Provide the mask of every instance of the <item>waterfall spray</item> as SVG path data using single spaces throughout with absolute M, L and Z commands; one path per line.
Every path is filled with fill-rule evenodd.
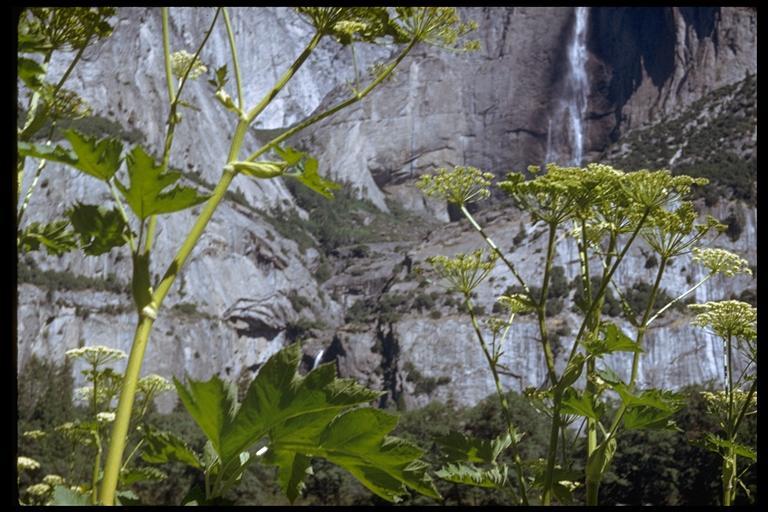
M 322 348 L 315 357 L 313 363 L 312 369 L 316 368 L 320 363 L 321 363 L 324 352 Z
M 572 154 L 572 164 L 580 166 L 582 162 L 584 146 L 584 129 L 583 124 L 587 109 L 588 81 L 586 70 L 587 57 L 586 38 L 587 33 L 588 7 L 577 7 L 575 13 L 575 22 L 573 38 L 568 50 L 569 65 L 570 69 L 569 78 L 570 100 L 568 104 L 568 110 L 570 122 Z

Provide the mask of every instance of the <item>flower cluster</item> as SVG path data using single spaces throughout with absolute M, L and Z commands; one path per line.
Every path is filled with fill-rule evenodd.
M 739 273 L 743 273 L 749 275 L 753 275 L 749 267 L 748 261 L 735 254 L 723 249 L 707 249 L 693 248 L 693 260 L 698 261 L 713 273 L 722 273 L 727 276 L 731 277 Z
M 709 302 L 703 304 L 694 304 L 687 306 L 697 314 L 692 324 L 698 326 L 711 328 L 715 334 L 725 339 L 734 337 L 753 341 L 756 337 L 756 321 L 757 315 L 756 308 L 745 302 L 733 300 Z
M 407 38 L 446 49 L 464 51 L 475 51 L 479 49 L 479 41 L 473 40 L 463 42 L 461 46 L 458 46 L 459 40 L 478 28 L 475 21 L 462 22 L 457 9 L 453 7 L 396 7 L 396 13 L 400 28 Z
M 22 433 L 22 437 L 25 439 L 33 440 L 37 440 L 42 438 L 46 436 L 46 432 L 39 430 L 29 430 L 31 431 L 26 431 Z
M 183 50 L 171 54 L 171 69 L 174 76 L 179 79 L 182 79 L 189 69 L 188 79 L 193 80 L 207 72 L 207 68 L 199 58 Z
M 460 254 L 454 258 L 450 258 L 443 256 L 436 256 L 426 259 L 435 269 L 440 275 L 451 283 L 451 288 L 467 296 L 476 288 L 495 266 L 496 255 L 492 253 L 484 258 L 481 249 L 469 254 Z
M 96 345 L 72 349 L 65 352 L 66 357 L 74 358 L 81 358 L 92 366 L 96 367 L 122 359 L 126 358 L 127 354 L 123 351 L 119 349 L 115 349 L 101 345 Z
M 63 485 L 65 481 L 64 478 L 59 475 L 55 474 L 48 474 L 42 479 L 43 483 L 48 485 L 52 487 L 59 485 Z
M 138 391 L 147 396 L 176 389 L 168 380 L 156 374 L 151 374 L 139 379 L 137 385 Z
M 115 413 L 113 412 L 101 412 L 97 413 L 96 418 L 97 422 L 102 423 L 109 423 L 114 421 L 115 419 Z
M 453 204 L 461 205 L 486 198 L 490 195 L 489 186 L 494 177 L 493 173 L 483 172 L 476 168 L 458 166 L 451 170 L 440 168 L 435 175 L 423 175 L 416 184 L 427 196 L 436 196 L 444 199 Z
M 35 460 L 34 459 L 22 456 L 17 457 L 17 469 L 20 471 L 24 470 L 28 471 L 32 471 L 36 470 L 40 468 L 40 463 Z
M 724 390 L 714 392 L 706 391 L 702 391 L 701 395 L 704 399 L 706 403 L 708 412 L 717 418 L 722 419 L 727 418 L 729 413 L 729 398 L 728 393 Z M 740 410 L 745 407 L 745 403 L 749 394 L 741 389 L 733 389 L 733 402 L 735 410 Z M 748 404 L 746 404 L 747 412 L 754 411 L 757 406 L 757 393 L 753 393 Z
M 533 310 L 534 306 L 531 302 L 530 298 L 523 294 L 518 294 L 506 295 L 506 294 L 497 298 L 497 302 L 506 308 L 512 314 L 524 314 Z

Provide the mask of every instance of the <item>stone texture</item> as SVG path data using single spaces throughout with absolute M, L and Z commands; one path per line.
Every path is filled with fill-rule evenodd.
M 228 201 L 219 208 L 170 294 L 154 330 L 143 371 L 171 375 L 248 377 L 287 341 L 286 326 L 302 317 L 323 321 L 328 328 L 316 330 L 303 346 L 309 362 L 323 349 L 323 361 L 337 360 L 341 373 L 388 392 L 385 400 L 401 397 L 409 408 L 436 399 L 471 404 L 494 390 L 466 317 L 444 307 L 439 321 L 408 312 L 392 325 L 375 318 L 369 325 L 345 325 L 345 311 L 358 300 L 416 288 L 415 277 L 403 270 L 404 256 L 416 267 L 428 256 L 476 249 L 482 242 L 466 223 L 449 223 L 420 238 L 380 247 L 370 256 L 350 265 L 331 254 L 334 276 L 320 285 L 312 275 L 319 262 L 318 252 L 281 237 L 259 212 L 295 206 L 293 197 L 280 180 L 257 181 L 238 176 L 232 188 L 241 191 L 250 208 Z M 424 200 L 412 180 L 438 166 L 472 165 L 500 173 L 542 161 L 546 152 L 547 128 L 562 85 L 566 43 L 573 25 L 573 11 L 564 7 L 462 8 L 463 16 L 477 20 L 483 49 L 471 56 L 422 47 L 405 59 L 392 80 L 351 108 L 290 141 L 310 150 L 320 161 L 322 174 L 348 183 L 385 212 L 388 199 L 422 215 L 426 224 L 451 217 L 444 203 Z M 588 148 L 594 156 L 630 128 L 688 104 L 710 89 L 742 79 L 745 71 L 756 72 L 756 13 L 751 9 L 722 7 L 715 12 L 673 8 L 650 11 L 640 20 L 624 8 L 593 8 L 590 42 L 591 97 Z M 158 9 L 122 8 L 114 36 L 88 51 L 67 85 L 88 100 L 97 116 L 123 124 L 123 134 L 135 134 L 151 149 L 162 145 L 166 108 Z M 136 320 L 128 293 L 52 290 L 19 283 L 17 362 L 21 371 L 32 353 L 61 362 L 65 351 L 83 342 L 129 349 Z M 285 8 L 246 8 L 231 11 L 249 105 L 258 100 L 309 39 L 310 28 Z M 350 52 L 326 40 L 249 133 L 247 148 L 346 96 L 352 78 Z M 672 316 L 648 335 L 640 383 L 676 386 L 719 377 L 721 349 L 709 336 L 686 327 L 682 319 Z M 206 183 L 218 180 L 235 120 L 214 101 L 212 88 L 202 79 L 188 84 L 184 98 L 201 110 L 184 110 L 171 158 L 172 167 L 199 172 Z M 109 192 L 96 181 L 59 166 L 49 166 L 24 222 L 59 217 L 72 201 L 108 203 Z M 525 319 L 513 330 L 504 361 L 511 368 L 503 383 L 513 389 L 542 384 L 544 374 L 533 325 Z M 131 270 L 127 251 L 117 250 L 99 257 L 33 255 L 38 267 L 104 278 L 113 273 L 125 281 Z M 153 254 L 152 274 L 163 272 L 200 207 L 161 221 Z M 212 16 L 211 10 L 171 9 L 172 45 L 193 52 Z M 527 278 L 539 275 L 544 241 L 535 227 L 511 254 Z M 501 247 L 510 249 L 522 219 L 516 210 L 480 214 Z M 756 262 L 756 210 L 736 204 L 745 213 L 745 230 L 738 242 L 716 241 Z M 713 280 L 697 292 L 697 301 L 717 299 L 756 285 L 749 277 L 731 281 Z M 212 69 L 230 61 L 223 25 L 216 28 L 201 57 Z M 685 258 L 678 258 L 664 286 L 678 292 L 699 275 Z M 652 276 L 644 270 L 645 255 L 632 253 L 616 279 L 625 286 Z M 480 290 L 478 300 L 489 312 L 495 298 L 511 283 L 500 267 L 493 272 L 494 282 Z M 406 362 L 427 378 L 451 378 L 428 394 L 416 393 Z M 558 261 L 573 279 L 577 254 L 572 240 L 557 241 Z M 365 47 L 357 53 L 362 66 L 391 55 L 392 49 Z M 662 73 L 646 67 L 658 52 L 671 52 L 673 65 Z M 636 52 L 607 53 L 620 34 Z M 312 307 L 297 312 L 289 298 L 292 292 L 308 299 Z M 59 76 L 71 55 L 52 61 L 51 75 Z M 661 18 L 664 38 L 642 31 Z M 195 304 L 199 315 L 185 315 L 175 304 Z M 578 328 L 568 311 L 553 321 Z M 711 213 L 723 219 L 729 205 L 721 203 Z M 615 363 L 627 372 L 626 360 Z M 629 84 L 620 81 L 628 69 Z

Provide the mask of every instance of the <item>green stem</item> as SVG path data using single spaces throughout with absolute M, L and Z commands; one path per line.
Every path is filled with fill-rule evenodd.
M 383 71 L 381 75 L 372 82 L 361 92 L 355 96 L 341 102 L 323 113 L 311 117 L 286 131 L 273 139 L 261 148 L 249 156 L 247 160 L 252 161 L 272 147 L 279 144 L 296 133 L 304 129 L 361 100 L 366 96 L 380 83 L 388 76 L 410 51 L 416 43 L 414 39 L 395 60 L 394 62 Z
M 41 159 L 35 172 L 33 180 L 25 195 L 24 201 L 20 208 L 17 218 L 17 226 L 21 227 L 21 221 L 31 199 L 32 194 L 39 180 L 42 171 L 45 167 L 47 163 L 47 160 Z
M 41 94 L 39 91 L 34 91 L 30 100 L 28 107 L 27 115 L 25 123 L 19 133 L 18 139 L 24 141 L 28 139 L 31 135 L 31 129 L 37 116 L 37 111 Z M 45 55 L 42 64 L 42 68 L 47 71 L 47 68 L 52 56 L 52 51 L 48 51 Z
M 285 85 L 295 74 L 320 41 L 322 37 L 321 32 L 316 32 L 308 44 L 299 56 L 291 65 L 269 92 L 268 92 L 256 106 L 247 113 L 246 118 L 249 124 L 267 107 Z
M 146 316 L 142 316 L 135 333 L 133 342 L 122 384 L 115 420 L 113 424 L 104 470 L 104 474 L 101 485 L 101 505 L 113 505 L 123 453 L 125 448 L 130 418 L 140 370 L 152 325 L 154 320 Z
M 511 436 L 514 455 L 515 469 L 518 479 L 518 483 L 522 504 L 527 506 L 528 502 L 527 493 L 519 450 L 516 439 L 513 435 L 516 429 L 514 428 L 510 409 L 506 396 L 503 391 L 498 372 L 496 368 L 496 362 L 490 353 L 486 344 L 473 309 L 471 303 L 469 295 L 465 295 L 465 305 L 470 315 L 471 321 L 482 350 L 493 376 L 497 394 L 502 408 L 507 426 L 507 433 Z
M 735 484 L 737 469 L 737 463 L 735 449 L 733 446 L 729 446 L 723 459 L 722 470 L 723 500 L 723 506 L 731 506 L 733 498 L 735 497 Z
M 96 453 L 93 465 L 92 476 L 92 494 L 91 501 L 93 505 L 98 505 L 98 479 L 101 468 L 101 462 L 102 448 L 101 439 L 97 427 L 93 434 L 95 439 Z
M 515 277 L 523 288 L 526 294 L 530 296 L 531 294 L 530 290 L 514 266 L 506 257 L 491 238 L 486 234 L 484 230 L 477 222 L 468 210 L 465 205 L 461 204 L 460 207 L 461 212 L 474 228 L 483 238 L 487 244 L 506 265 Z
M 120 469 L 121 472 L 126 470 L 127 466 L 143 444 L 144 443 L 144 439 L 140 439 L 132 450 L 126 458 Z
M 649 319 L 659 288 L 662 277 L 668 262 L 668 256 L 662 256 L 652 290 L 642 319 L 638 327 L 635 342 L 638 347 L 642 347 L 647 327 L 650 322 Z M 619 424 L 625 413 L 627 408 L 626 404 L 622 403 L 615 415 L 609 430 L 609 437 L 614 436 L 618 430 Z M 636 351 L 633 355 L 632 366 L 628 387 L 631 392 L 636 382 L 639 366 L 639 361 L 640 353 Z
M 161 9 L 162 17 L 162 34 L 163 40 L 164 62 L 166 81 L 169 103 L 172 104 L 175 99 L 175 89 L 173 81 L 172 67 L 170 60 L 170 53 L 169 18 L 169 10 L 166 6 Z
M 737 434 L 742 421 L 745 416 L 748 409 L 752 397 L 756 391 L 757 378 L 752 381 L 750 389 L 747 395 L 746 400 L 743 405 L 734 423 L 732 434 L 732 440 L 734 440 Z
M 556 458 L 556 451 L 558 440 L 558 436 L 560 428 L 560 413 L 562 398 L 561 392 L 555 387 L 553 399 L 553 410 L 548 451 L 547 463 L 545 473 L 542 501 L 542 504 L 546 506 L 551 505 L 554 475 L 554 469 Z
M 726 340 L 727 366 L 727 375 L 728 379 L 726 385 L 727 385 L 728 399 L 728 415 L 727 428 L 732 429 L 734 420 L 734 406 L 733 397 L 734 393 L 733 380 L 732 351 L 732 338 L 730 334 Z M 733 434 L 732 430 L 729 434 Z
M 121 201 L 113 179 L 110 179 L 109 183 L 110 191 L 111 193 L 123 220 L 128 227 L 128 236 L 130 248 L 132 253 L 135 253 L 137 249 L 130 225 L 129 219 L 127 215 L 123 205 Z
M 595 297 L 599 297 L 603 295 L 613 275 L 639 233 L 647 218 L 650 213 L 650 209 L 646 208 L 642 216 L 627 242 L 608 272 L 604 277 L 598 290 Z M 585 314 L 584 319 L 576 336 L 567 361 L 570 362 L 574 356 L 578 347 L 579 342 L 587 325 L 589 319 L 597 306 L 598 301 L 593 301 L 589 296 L 590 306 Z
M 226 8 L 222 8 L 223 17 L 229 41 L 229 42 L 233 64 L 233 69 L 235 76 L 238 98 L 238 108 L 242 111 L 245 107 L 243 91 L 241 80 L 241 76 L 237 52 L 233 33 L 227 9 Z
M 544 275 L 542 280 L 541 295 L 536 309 L 542 347 L 545 356 L 545 360 L 550 381 L 552 386 L 556 386 L 558 381 L 555 369 L 554 355 L 548 337 L 546 322 L 546 303 L 549 284 L 554 253 L 555 240 L 557 224 L 549 223 L 549 229 L 547 251 L 545 263 Z M 531 300 L 536 300 L 536 298 L 531 296 Z

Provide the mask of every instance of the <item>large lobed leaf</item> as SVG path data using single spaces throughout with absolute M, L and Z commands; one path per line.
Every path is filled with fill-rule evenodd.
M 298 496 L 313 457 L 321 457 L 347 470 L 374 493 L 390 501 L 397 501 L 410 488 L 428 496 L 439 497 L 427 473 L 428 466 L 420 458 L 424 451 L 405 441 L 387 436 L 395 427 L 398 418 L 377 409 L 354 407 L 379 397 L 380 393 L 367 389 L 351 380 L 336 379 L 334 365 L 322 365 L 303 377 L 297 373 L 301 352 L 299 344 L 294 344 L 273 355 L 260 370 L 250 387 L 242 404 L 238 406 L 230 389 L 216 376 L 206 382 L 189 381 L 186 387 L 176 382 L 180 398 L 194 419 L 207 435 L 224 468 L 242 468 L 246 462 L 241 459 L 248 449 L 263 438 L 269 438 L 264 461 L 277 466 L 281 487 L 292 502 Z
M 77 243 L 74 234 L 69 228 L 69 223 L 65 220 L 59 220 L 46 224 L 42 224 L 38 222 L 31 223 L 19 233 L 19 246 L 21 252 L 27 252 L 40 250 L 41 246 L 46 248 L 47 252 L 52 255 L 60 255 L 77 248 Z
M 375 494 L 389 501 L 396 502 L 407 492 L 406 486 L 430 497 L 440 498 L 427 472 L 428 465 L 419 459 L 424 451 L 402 439 L 386 436 L 396 427 L 397 417 L 374 408 L 356 408 L 339 415 L 319 432 L 312 435 L 311 430 L 287 425 L 278 429 L 271 438 L 273 442 L 269 448 L 267 462 L 280 466 L 279 476 L 281 486 L 292 501 L 297 496 L 302 477 L 306 472 L 308 460 L 313 457 L 321 457 L 345 469 Z
M 136 146 L 127 157 L 127 166 L 130 183 L 129 188 L 117 180 L 116 185 L 135 214 L 142 220 L 146 219 L 152 215 L 176 212 L 196 205 L 206 200 L 209 196 L 201 195 L 192 187 L 177 186 L 167 189 L 181 178 L 181 173 L 177 171 L 166 172 L 164 165 L 156 166 L 153 158 L 145 152 L 142 147 Z
M 224 427 L 220 454 L 227 459 L 246 449 L 274 429 L 289 420 L 294 420 L 293 428 L 301 428 L 306 426 L 300 418 L 304 417 L 310 423 L 327 417 L 316 418 L 315 413 L 326 412 L 338 412 L 351 406 L 368 402 L 378 397 L 381 393 L 369 390 L 353 381 L 335 378 L 335 367 L 331 364 L 322 365 L 304 377 L 297 374 L 301 353 L 299 344 L 294 344 L 272 356 L 261 369 L 251 385 L 235 418 Z
M 127 240 L 127 231 L 128 227 L 119 211 L 115 207 L 111 210 L 95 205 L 76 203 L 67 213 L 74 230 L 79 236 L 81 247 L 87 255 L 98 255 L 108 252 L 115 247 L 119 247 L 125 244 Z
M 73 129 L 65 131 L 65 136 L 72 146 L 71 151 L 59 146 L 55 146 L 19 142 L 17 146 L 19 155 L 40 158 L 66 164 L 101 180 L 107 181 L 112 178 L 120 166 L 121 162 L 122 143 L 118 140 L 110 137 L 98 139 L 84 135 Z

